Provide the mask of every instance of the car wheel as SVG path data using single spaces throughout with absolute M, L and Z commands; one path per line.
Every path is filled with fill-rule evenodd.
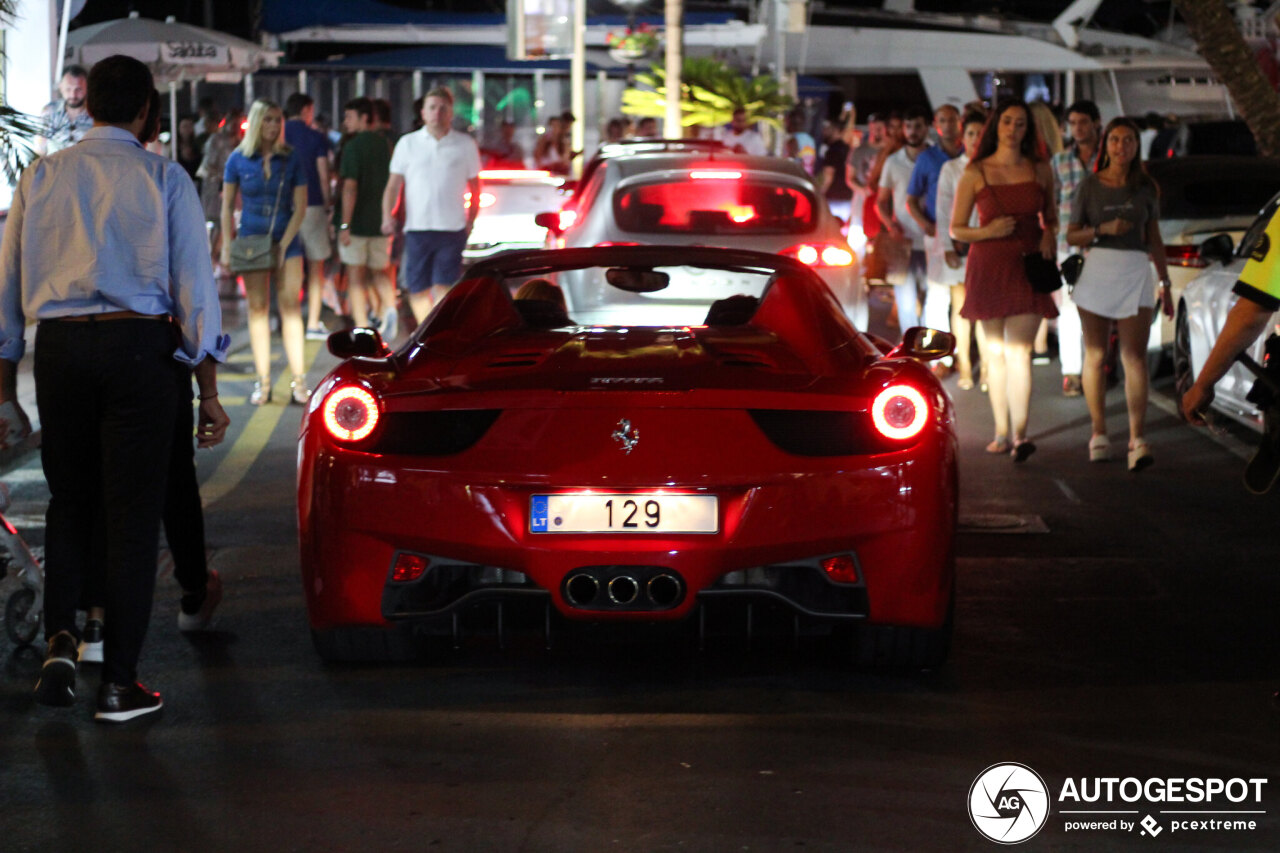
M 910 626 L 880 625 L 861 625 L 855 633 L 853 653 L 853 662 L 857 667 L 880 668 L 913 668 L 926 669 L 941 666 L 948 656 L 954 627 L 955 594 L 953 589 L 944 623 L 938 628 L 933 629 Z
M 381 628 L 368 626 L 346 627 L 312 631 L 313 644 L 320 657 L 327 662 L 385 662 L 414 660 L 418 655 L 419 647 L 409 627 L 399 625 L 388 628 Z
M 1173 363 L 1175 386 L 1175 392 L 1180 403 L 1182 397 L 1194 382 L 1194 378 L 1191 356 L 1191 347 L 1189 326 L 1186 314 L 1185 304 L 1179 304 L 1176 315 L 1175 324 L 1175 333 L 1173 347 Z

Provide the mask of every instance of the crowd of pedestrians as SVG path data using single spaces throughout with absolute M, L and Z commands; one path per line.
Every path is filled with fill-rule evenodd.
M 1036 449 L 1028 437 L 1033 363 L 1048 363 L 1050 321 L 1055 321 L 1064 396 L 1085 398 L 1094 428 L 1087 457 L 1098 462 L 1112 457 L 1102 408 L 1117 352 L 1124 372 L 1129 417 L 1128 468 L 1137 471 L 1150 465 L 1154 457 L 1142 431 L 1148 390 L 1146 345 L 1155 309 L 1171 316 L 1164 252 L 1158 229 L 1158 188 L 1142 166 L 1140 126 L 1128 120 L 1114 122 L 1103 132 L 1097 106 L 1088 100 L 1071 104 L 1062 123 L 1047 104 L 1003 101 L 993 113 L 978 101 L 961 109 L 945 104 L 931 115 L 919 108 L 869 115 L 861 132 L 848 105 L 840 121 L 826 123 L 812 176 L 832 212 L 867 239 L 863 268 L 869 284 L 893 288 L 890 322 L 903 330 L 917 324 L 954 332 L 958 343 L 953 363 L 941 362 L 933 369 L 942 379 L 955 371 L 959 390 L 979 388 L 990 396 L 994 435 L 986 450 L 1025 461 Z M 1059 264 L 1081 251 L 1086 256 L 1080 283 L 1049 294 L 1031 288 L 1024 256 L 1035 254 Z M 804 134 L 784 148 L 800 163 Z M 719 136 L 731 139 L 750 129 L 730 124 Z

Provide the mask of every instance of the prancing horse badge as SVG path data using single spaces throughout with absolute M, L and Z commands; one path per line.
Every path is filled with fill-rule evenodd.
M 625 453 L 629 455 L 630 453 L 638 443 L 639 437 L 638 430 L 632 428 L 630 419 L 622 419 L 619 422 L 616 430 L 612 433 L 612 437 L 620 442 Z

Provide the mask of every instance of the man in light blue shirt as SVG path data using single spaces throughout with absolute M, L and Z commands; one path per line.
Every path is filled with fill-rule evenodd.
M 921 153 L 917 159 L 907 188 L 909 213 L 924 232 L 927 290 L 922 319 L 926 326 L 944 331 L 950 331 L 951 284 L 956 283 L 947 266 L 942 242 L 938 235 L 936 208 L 938 183 L 943 165 L 962 153 L 960 114 L 954 106 L 946 104 L 935 110 L 933 120 L 938 142 Z M 939 364 L 949 364 L 949 358 Z
M 198 444 L 208 447 L 221 441 L 229 421 L 217 399 L 216 366 L 227 350 L 199 201 L 193 183 L 179 164 L 145 151 L 138 140 L 147 123 L 153 80 L 145 64 L 117 55 L 96 63 L 89 76 L 88 107 L 95 124 L 78 145 L 40 159 L 25 171 L 16 190 L 0 252 L 0 404 L 16 400 L 16 366 L 25 351 L 25 321 L 37 320 L 34 373 L 42 433 L 42 462 L 51 497 L 47 517 L 45 624 L 48 647 L 35 698 L 44 704 L 65 705 L 74 702 L 77 634 L 75 615 L 86 573 L 98 569 L 92 533 L 97 523 L 105 530 L 106 620 L 102 677 L 94 718 L 118 723 L 160 710 L 161 697 L 137 683 L 137 662 L 150 617 L 159 526 L 180 390 L 193 368 L 200 391 Z

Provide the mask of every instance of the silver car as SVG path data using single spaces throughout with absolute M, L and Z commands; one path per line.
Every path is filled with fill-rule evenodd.
M 1188 283 L 1177 303 L 1175 316 L 1174 369 L 1179 388 L 1188 388 L 1203 366 L 1224 325 L 1226 317 L 1236 299 L 1233 288 L 1253 248 L 1264 233 L 1268 223 L 1280 205 L 1279 193 L 1264 206 L 1236 246 L 1228 233 L 1214 236 L 1201 245 L 1199 254 L 1208 265 L 1201 274 Z M 1212 409 L 1256 429 L 1262 430 L 1262 418 L 1255 406 L 1245 399 L 1255 379 L 1243 366 L 1236 364 L 1216 385 Z M 1261 364 L 1265 335 L 1251 345 L 1248 354 Z M 1280 311 L 1272 319 L 1271 329 L 1276 330 L 1280 317 Z
M 480 171 L 481 188 L 480 209 L 463 253 L 464 262 L 468 264 L 509 250 L 542 248 L 546 231 L 534 223 L 535 214 L 557 204 L 564 178 L 539 170 L 519 170 L 491 169 Z M 468 191 L 465 200 L 467 207 L 473 202 Z
M 1229 233 L 1234 241 L 1239 241 L 1261 207 L 1280 189 L 1280 162 L 1256 157 L 1228 156 L 1189 156 L 1152 160 L 1146 163 L 1147 170 L 1160 186 L 1160 232 L 1164 243 L 1173 299 L 1176 306 L 1186 286 L 1209 265 L 1199 252 L 1199 247 L 1207 238 L 1220 233 Z M 1161 315 L 1153 327 L 1149 343 L 1153 365 L 1157 363 L 1154 352 L 1162 348 L 1171 349 L 1176 335 L 1174 323 Z
M 540 214 L 537 221 L 549 229 L 547 246 L 572 248 L 613 245 L 707 246 L 756 250 L 794 257 L 814 268 L 839 300 L 852 323 L 861 330 L 867 329 L 868 302 L 858 260 L 841 233 L 841 222 L 831 214 L 812 181 L 799 165 L 781 158 L 743 156 L 714 151 L 662 152 L 612 156 L 599 164 L 571 204 L 559 211 Z M 669 322 L 673 308 L 686 305 L 685 322 L 691 325 L 702 323 L 701 305 L 739 293 L 744 285 L 729 274 L 672 266 L 669 287 L 651 294 L 633 294 L 627 310 L 630 323 L 649 308 Z M 570 313 L 579 323 L 611 323 L 618 308 L 615 291 L 594 270 L 559 275 Z

